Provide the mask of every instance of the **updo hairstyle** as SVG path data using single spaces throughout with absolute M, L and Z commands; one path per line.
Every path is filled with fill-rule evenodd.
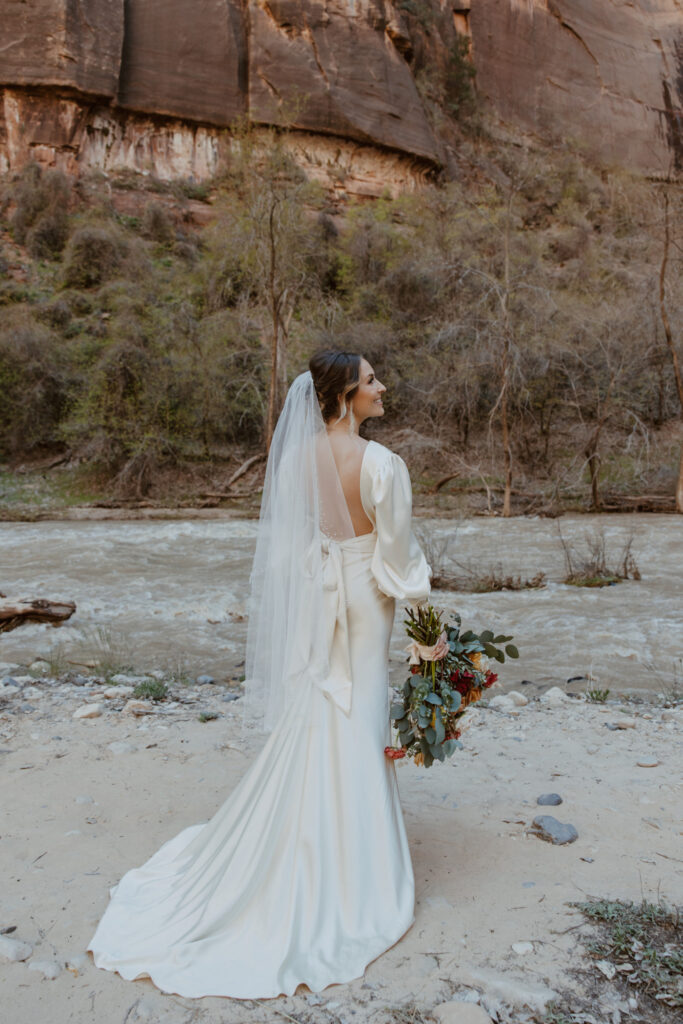
M 323 418 L 328 423 L 335 415 L 342 419 L 346 413 L 346 399 L 354 396 L 360 382 L 361 355 L 355 353 L 325 348 L 314 353 L 309 362 L 309 367 L 320 404 Z

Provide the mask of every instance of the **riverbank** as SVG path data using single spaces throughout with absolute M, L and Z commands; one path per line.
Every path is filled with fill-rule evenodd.
M 259 738 L 243 728 L 238 684 L 171 682 L 167 701 L 136 700 L 131 690 L 140 680 L 123 677 L 96 682 L 93 676 L 49 677 L 36 666 L 30 676 L 15 675 L 0 695 L 0 762 L 6 780 L 0 866 L 6 889 L 0 931 L 31 949 L 22 961 L 0 960 L 1 998 L 19 1024 L 48 1015 L 53 1024 L 85 1024 L 89 1021 L 240 1024 L 294 1020 L 302 1024 L 371 1024 L 465 1020 L 457 1014 L 476 1004 L 496 1022 L 555 1022 L 588 1007 L 596 1024 L 657 1018 L 639 1015 L 645 1006 L 639 991 L 601 973 L 584 949 L 591 932 L 572 902 L 593 898 L 683 903 L 683 861 L 680 855 L 680 791 L 677 771 L 683 747 L 683 710 L 657 703 L 595 703 L 553 691 L 527 700 L 525 694 L 472 711 L 462 751 L 445 764 L 427 770 L 395 761 L 416 879 L 416 922 L 400 941 L 368 967 L 363 978 L 313 994 L 302 986 L 293 997 L 262 1001 L 190 1000 L 159 992 L 147 978 L 133 983 L 95 967 L 84 949 L 107 903 L 109 887 L 185 826 L 209 819 L 229 796 L 260 747 Z M 545 812 L 576 828 L 579 838 L 567 845 L 551 845 L 532 834 L 533 819 Z M 563 800 L 559 806 L 539 806 L 536 798 L 552 791 Z

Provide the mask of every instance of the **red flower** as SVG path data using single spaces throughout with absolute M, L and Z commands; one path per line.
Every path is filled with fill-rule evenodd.
M 403 748 L 395 748 L 390 746 L 384 747 L 384 752 L 387 757 L 391 759 L 398 759 L 403 758 L 406 754 L 406 750 Z
M 450 678 L 451 683 L 457 682 L 460 678 L 460 671 L 456 670 L 452 672 L 451 671 L 449 679 Z
M 411 674 L 415 674 L 420 672 L 420 666 L 418 665 L 412 665 L 411 667 L 410 665 Z
M 496 682 L 498 678 L 497 674 L 490 671 L 486 673 L 484 685 L 487 688 L 491 686 Z
M 465 680 L 461 680 L 461 681 L 457 683 L 456 688 L 457 692 L 461 694 L 461 696 L 465 696 L 469 690 L 470 686 L 469 682 Z

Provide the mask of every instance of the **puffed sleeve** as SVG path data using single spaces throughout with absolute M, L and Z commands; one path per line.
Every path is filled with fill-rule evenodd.
M 428 600 L 431 589 L 431 568 L 412 530 L 412 487 L 407 465 L 399 455 L 387 449 L 387 456 L 375 469 L 370 492 L 377 532 L 377 540 L 371 568 L 380 590 L 387 595 L 408 603 L 413 607 Z

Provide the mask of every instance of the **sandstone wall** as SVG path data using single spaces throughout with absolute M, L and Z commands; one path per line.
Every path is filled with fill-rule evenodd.
M 243 115 L 259 125 L 290 121 L 301 131 L 296 144 L 317 175 L 361 193 L 408 187 L 444 160 L 443 146 L 434 134 L 415 83 L 416 53 L 442 64 L 457 33 L 469 35 L 479 91 L 503 120 L 540 134 L 573 139 L 605 160 L 660 175 L 683 170 L 683 0 L 411 0 L 206 0 L 0 0 L 0 169 L 17 168 L 31 158 L 76 172 L 84 166 L 127 166 L 165 177 L 180 174 L 204 177 L 216 171 L 225 141 L 223 129 Z M 420 4 L 433 7 L 431 29 L 420 16 Z
M 542 133 L 575 140 L 608 161 L 660 174 L 683 171 L 683 2 L 674 0 L 472 0 L 469 18 L 478 87 L 502 117 Z

